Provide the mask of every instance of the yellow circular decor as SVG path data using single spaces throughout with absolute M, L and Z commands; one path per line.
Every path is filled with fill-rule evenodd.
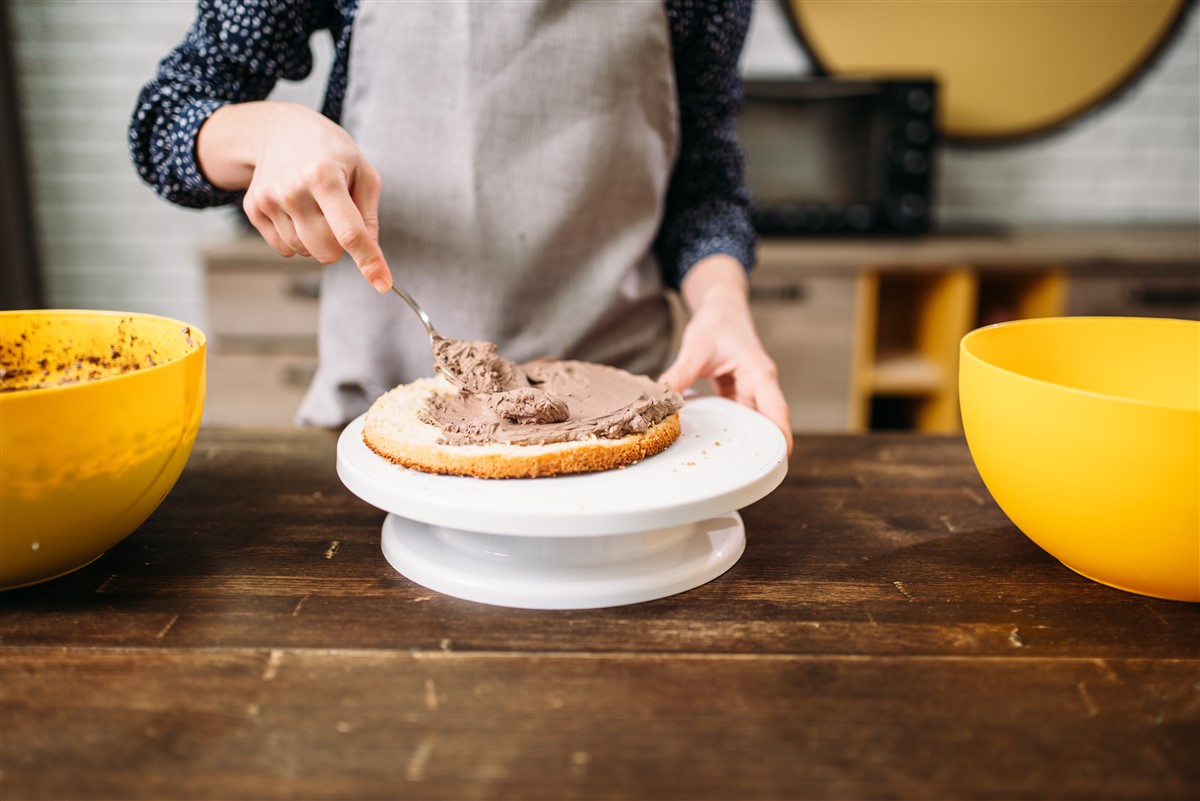
M 939 81 L 939 127 L 946 136 L 964 139 L 994 139 L 1029 135 L 1060 125 L 1115 93 L 1146 64 L 1183 14 L 1188 0 L 785 0 L 798 33 L 821 71 L 836 76 L 869 74 L 885 76 L 930 75 Z

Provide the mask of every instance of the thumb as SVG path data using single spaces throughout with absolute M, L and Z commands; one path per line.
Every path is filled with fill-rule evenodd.
M 668 384 L 672 390 L 681 393 L 690 388 L 702 375 L 706 361 L 698 349 L 694 347 L 689 347 L 685 343 L 669 368 L 660 376 L 659 381 Z

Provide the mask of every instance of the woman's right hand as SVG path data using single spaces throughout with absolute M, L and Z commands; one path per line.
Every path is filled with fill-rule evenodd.
M 250 222 L 281 256 L 309 255 L 326 265 L 335 262 L 343 252 L 349 253 L 364 276 L 378 292 L 388 292 L 392 283 L 391 273 L 379 245 L 378 207 L 381 188 L 380 176 L 362 154 L 351 136 L 340 126 L 319 113 L 298 104 L 265 101 L 224 106 L 213 113 L 200 130 L 196 147 L 200 168 L 211 183 L 226 190 L 246 189 L 243 205 Z

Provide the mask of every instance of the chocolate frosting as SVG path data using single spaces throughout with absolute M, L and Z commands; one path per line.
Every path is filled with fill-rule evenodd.
M 584 362 L 540 359 L 519 366 L 498 356 L 490 343 L 461 343 L 466 346 L 453 352 L 467 363 L 472 385 L 490 388 L 482 393 L 465 390 L 455 395 L 432 394 L 419 416 L 442 431 L 442 443 L 454 445 L 498 443 L 528 445 L 581 440 L 593 437 L 616 438 L 644 432 L 682 408 L 683 398 L 664 384 L 611 367 Z
M 496 345 L 490 342 L 457 340 L 438 337 L 433 341 L 433 353 L 437 367 L 448 379 L 466 392 L 478 394 L 500 392 L 530 385 L 522 369 L 513 362 L 498 355 Z

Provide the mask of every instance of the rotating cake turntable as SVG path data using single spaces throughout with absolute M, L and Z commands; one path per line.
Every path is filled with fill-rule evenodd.
M 663 452 L 624 469 L 535 479 L 483 479 L 429 474 L 397 466 L 372 452 L 361 439 L 365 414 L 351 422 L 340 435 L 337 451 L 337 474 L 350 491 L 368 503 L 389 513 L 382 529 L 382 550 L 390 565 L 414 582 L 450 596 L 501 606 L 543 609 L 599 608 L 647 601 L 692 589 L 721 575 L 737 562 L 745 547 L 744 527 L 738 510 L 764 497 L 782 482 L 787 470 L 786 443 L 780 431 L 761 414 L 721 397 L 690 399 L 681 411 L 681 437 Z

